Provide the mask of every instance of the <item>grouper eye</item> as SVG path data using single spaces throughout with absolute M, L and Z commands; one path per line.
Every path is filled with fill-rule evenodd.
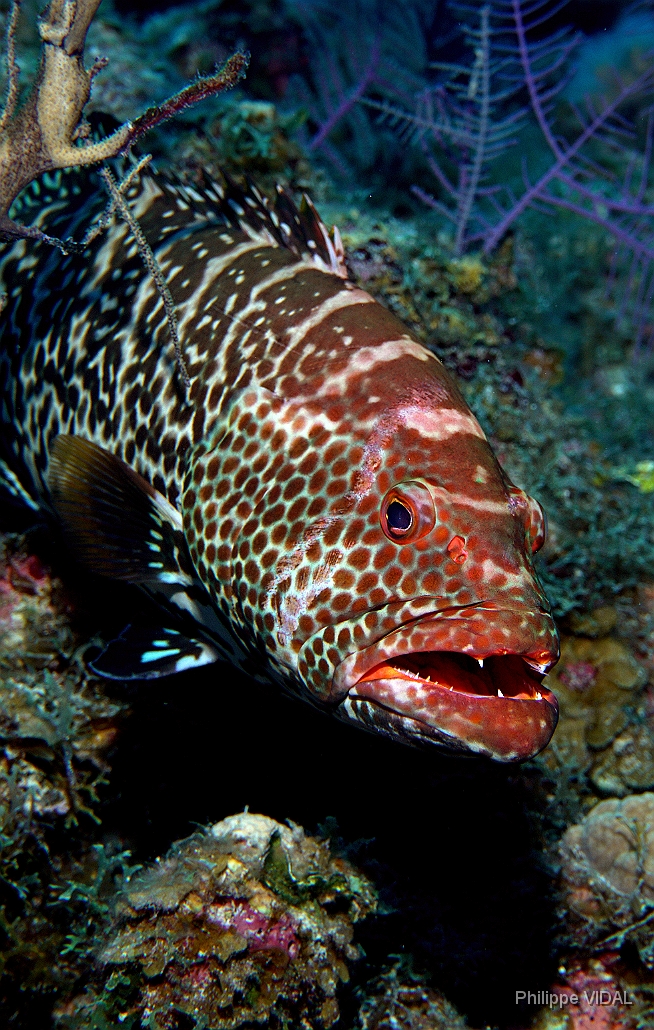
M 414 542 L 427 534 L 433 529 L 435 522 L 435 513 L 433 500 L 428 488 L 418 481 L 409 481 L 391 488 L 385 496 L 380 509 L 380 522 L 385 535 L 395 543 L 401 544 Z
M 394 499 L 387 508 L 386 513 L 386 521 L 388 530 L 392 535 L 400 537 L 406 535 L 412 527 L 413 523 L 413 513 L 399 499 Z

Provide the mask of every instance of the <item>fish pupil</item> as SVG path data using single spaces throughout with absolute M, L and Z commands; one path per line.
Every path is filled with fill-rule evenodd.
M 387 509 L 386 516 L 388 528 L 394 533 L 403 534 L 407 532 L 412 526 L 413 519 L 411 511 L 403 504 L 397 500 L 393 500 Z

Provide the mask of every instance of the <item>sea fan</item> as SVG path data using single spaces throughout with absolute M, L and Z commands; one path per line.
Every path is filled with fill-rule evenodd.
M 368 94 L 408 105 L 421 85 L 426 64 L 426 34 L 421 18 L 427 5 L 424 0 L 416 0 L 403 6 L 385 5 L 375 0 L 357 0 L 339 9 L 321 0 L 287 0 L 287 8 L 300 21 L 312 56 L 309 77 L 296 76 L 289 91 L 289 101 L 307 113 L 305 144 L 309 152 L 320 152 L 340 174 L 347 175 L 351 164 L 369 168 L 378 157 L 379 137 L 366 110 L 358 102 Z M 338 147 L 333 141 L 339 134 L 340 138 Z
M 463 33 L 473 57 L 468 65 L 435 65 L 439 80 L 418 95 L 413 112 L 387 102 L 367 101 L 407 137 L 420 142 L 438 186 L 436 197 L 420 186 L 413 192 L 446 217 L 454 229 L 454 250 L 459 254 L 475 246 L 490 254 L 527 208 L 539 210 L 565 209 L 595 223 L 613 239 L 610 287 L 618 299 L 616 315 L 631 314 L 641 337 L 654 333 L 648 322 L 654 291 L 654 209 L 648 194 L 654 138 L 654 53 L 644 54 L 639 73 L 621 75 L 614 68 L 601 96 L 588 96 L 579 104 L 566 99 L 566 89 L 575 72 L 575 57 L 582 37 L 565 27 L 548 33 L 548 22 L 568 4 L 541 0 L 472 0 L 467 4 L 452 3 L 451 9 L 464 20 Z M 543 145 L 533 154 L 523 154 L 519 179 L 512 182 L 500 162 L 529 121 L 538 127 Z M 614 289 L 621 282 L 621 295 Z
M 439 62 L 432 65 L 438 74 L 438 80 L 418 93 L 415 112 L 410 112 L 388 102 L 369 99 L 365 103 L 380 112 L 382 119 L 399 130 L 404 139 L 419 143 L 425 154 L 428 165 L 441 189 L 437 198 L 419 186 L 412 191 L 431 207 L 439 211 L 454 226 L 454 252 L 458 255 L 471 247 L 482 244 L 493 228 L 499 193 L 506 192 L 506 187 L 492 181 L 491 170 L 494 163 L 516 140 L 516 135 L 527 114 L 527 108 L 516 103 L 520 87 L 509 74 L 515 60 L 501 52 L 491 6 L 487 3 L 477 9 L 457 4 L 452 6 L 454 13 L 463 17 L 475 15 L 475 21 L 463 22 L 464 42 L 472 56 L 469 65 Z
M 484 250 L 489 254 L 526 207 L 567 209 L 597 224 L 613 237 L 612 278 L 627 268 L 627 284 L 619 313 L 629 308 L 642 333 L 654 290 L 654 206 L 648 200 L 654 126 L 651 106 L 654 102 L 654 53 L 645 54 L 644 71 L 629 78 L 621 77 L 615 68 L 602 98 L 587 97 L 582 104 L 567 103 L 575 130 L 563 134 L 558 131 L 553 102 L 567 83 L 571 58 L 580 40 L 565 29 L 540 40 L 535 34 L 552 14 L 540 0 L 527 5 L 519 0 L 503 0 L 495 5 L 508 24 L 509 32 L 515 35 L 521 77 L 528 91 L 531 109 L 552 159 L 541 175 L 531 176 L 527 160 L 523 159 L 523 191 L 503 208 L 497 205 L 498 219 L 484 240 Z M 628 114 L 630 107 L 646 118 L 646 127 L 638 136 L 637 126 Z

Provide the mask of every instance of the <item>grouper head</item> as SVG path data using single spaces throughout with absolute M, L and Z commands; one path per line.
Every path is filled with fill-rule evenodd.
M 512 484 L 500 467 L 481 428 L 442 363 L 405 334 L 390 340 L 387 331 L 383 343 L 343 354 L 324 373 L 287 376 L 269 388 L 250 386 L 232 399 L 227 420 L 191 464 L 184 501 L 186 533 L 193 559 L 216 603 L 240 630 L 244 643 L 253 637 L 274 675 L 341 718 L 401 741 L 485 755 L 504 762 L 525 760 L 547 746 L 557 723 L 557 700 L 540 682 L 558 657 L 558 637 L 551 613 L 533 566 L 533 556 L 545 540 L 545 522 L 539 503 Z

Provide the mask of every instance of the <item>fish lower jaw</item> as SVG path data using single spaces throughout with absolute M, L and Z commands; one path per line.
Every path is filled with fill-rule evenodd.
M 344 705 L 344 714 L 388 735 L 416 742 L 431 742 L 451 750 L 483 754 L 503 762 L 523 761 L 541 751 L 550 740 L 558 720 L 558 706 L 555 696 L 541 683 L 542 677 L 521 655 L 505 655 L 479 659 L 455 652 L 425 652 L 394 656 L 372 668 L 350 687 Z

